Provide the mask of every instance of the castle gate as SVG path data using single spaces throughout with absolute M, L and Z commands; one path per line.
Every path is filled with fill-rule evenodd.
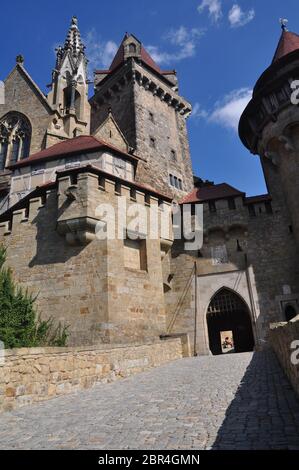
M 207 319 L 209 342 L 210 351 L 215 355 L 228 353 L 252 351 L 254 347 L 254 339 L 252 325 L 249 310 L 243 299 L 237 294 L 229 289 L 223 288 L 213 297 L 209 305 L 207 313 Z

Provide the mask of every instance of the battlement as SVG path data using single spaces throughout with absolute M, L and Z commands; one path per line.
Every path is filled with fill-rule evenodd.
M 105 219 L 101 209 L 111 206 L 113 212 L 117 217 L 119 211 L 124 211 L 124 226 L 129 226 L 135 214 L 130 214 L 130 205 L 140 205 L 146 207 L 146 215 L 152 209 L 156 209 L 158 216 L 158 227 L 160 238 L 171 243 L 173 237 L 172 232 L 170 212 L 171 204 L 170 198 L 142 185 L 133 182 L 129 182 L 104 172 L 88 164 L 86 167 L 71 169 L 57 172 L 56 182 L 45 185 L 37 188 L 4 213 L 1 217 L 0 228 L 0 236 L 6 236 L 17 232 L 19 224 L 31 223 L 41 216 L 41 211 L 45 210 L 44 223 L 51 222 L 55 216 L 56 229 L 60 235 L 66 236 L 66 240 L 70 245 L 87 244 L 96 238 L 96 227 L 98 222 Z M 125 198 L 125 208 L 123 200 L 120 206 L 120 197 Z

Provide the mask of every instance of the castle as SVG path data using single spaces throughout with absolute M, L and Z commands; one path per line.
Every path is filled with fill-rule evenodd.
M 69 345 L 134 342 L 173 335 L 187 334 L 196 354 L 222 353 L 221 333 L 232 334 L 236 352 L 266 347 L 268 327 L 271 322 L 290 320 L 299 313 L 298 250 L 299 245 L 298 174 L 299 130 L 299 108 L 291 103 L 291 84 L 296 78 L 299 62 L 299 36 L 283 29 L 272 63 L 257 82 L 252 99 L 241 117 L 239 131 L 242 142 L 252 153 L 260 156 L 269 194 L 252 197 L 226 183 L 214 184 L 193 176 L 185 119 L 193 112 L 190 103 L 180 95 L 176 71 L 160 69 L 134 34 L 126 34 L 109 68 L 94 72 L 94 95 L 88 100 L 87 61 L 76 18 L 74 16 L 63 46 L 57 49 L 50 91 L 46 97 L 25 69 L 23 56 L 18 56 L 14 68 L 5 80 L 5 101 L 0 107 L 0 240 L 7 248 L 7 262 L 19 282 L 37 296 L 38 309 L 46 319 L 50 316 L 69 325 Z M 141 236 L 140 226 L 132 238 L 129 234 L 134 231 L 125 215 L 124 237 L 100 239 L 95 235 L 102 217 L 97 208 L 108 203 L 118 213 L 121 199 L 131 209 L 137 202 L 147 213 L 154 210 L 171 225 L 170 207 L 191 205 L 193 222 L 197 206 L 203 209 L 203 245 L 187 252 L 184 239 L 174 239 L 172 229 L 164 231 L 159 225 L 157 238 Z

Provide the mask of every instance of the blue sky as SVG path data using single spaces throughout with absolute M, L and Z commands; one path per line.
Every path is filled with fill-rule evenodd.
M 259 76 L 271 62 L 280 34 L 279 17 L 289 18 L 289 30 L 299 31 L 299 22 L 295 20 L 299 13 L 298 0 L 126 0 L 87 0 L 83 2 L 78 0 L 26 1 L 16 1 L 1 3 L 1 17 L 10 19 L 1 22 L 0 42 L 2 46 L 0 79 L 4 79 L 14 65 L 16 55 L 22 53 L 25 58 L 25 67 L 44 92 L 51 79 L 51 71 L 54 65 L 54 47 L 63 41 L 72 15 L 77 15 L 81 34 L 87 43 L 90 62 L 90 68 L 107 66 L 126 31 L 133 33 L 147 46 L 162 68 L 178 70 L 181 94 L 193 104 L 194 114 L 188 121 L 192 159 L 195 173 L 216 183 L 225 181 L 252 195 L 266 192 L 265 185 L 258 157 L 252 155 L 241 145 L 236 130 L 237 117 L 249 98 L 251 89 Z

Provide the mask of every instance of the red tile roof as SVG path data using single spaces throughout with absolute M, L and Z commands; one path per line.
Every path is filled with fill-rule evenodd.
M 299 49 L 299 36 L 295 33 L 287 31 L 283 31 L 281 36 L 275 53 L 273 59 L 272 63 L 276 62 L 277 61 L 288 54 L 294 51 Z
M 211 200 L 222 199 L 233 197 L 241 196 L 241 197 L 245 196 L 245 193 L 240 191 L 226 183 L 221 184 L 204 186 L 199 188 L 194 188 L 194 190 L 182 199 L 181 204 L 186 204 L 190 203 L 203 202 Z
M 263 194 L 265 195 L 260 195 L 248 197 L 246 197 L 245 202 L 245 204 L 260 203 L 258 202 L 270 201 L 272 200 L 271 196 L 268 194 Z
M 176 74 L 175 70 L 162 71 L 161 69 L 151 56 L 147 51 L 141 43 L 141 59 L 143 63 L 144 63 L 157 73 L 163 75 L 167 75 Z M 124 48 L 123 43 L 128 38 L 126 34 L 108 70 L 96 70 L 95 74 L 107 74 L 111 73 L 122 64 L 124 63 Z
M 127 35 L 126 35 L 123 40 L 110 66 L 109 71 L 111 72 L 124 62 L 124 47 L 123 42 L 127 39 Z M 162 72 L 160 68 L 155 62 L 149 54 L 141 44 L 141 60 L 151 68 L 155 70 L 156 72 L 161 74 Z
M 19 161 L 15 164 L 7 167 L 11 169 L 26 166 L 30 163 L 72 154 L 76 154 L 82 152 L 87 152 L 100 149 L 109 148 L 117 152 L 130 157 L 131 158 L 138 159 L 135 156 L 128 154 L 108 143 L 97 138 L 93 136 L 80 136 L 75 138 L 69 139 L 58 143 L 50 147 L 36 153 L 32 155 L 25 159 Z

